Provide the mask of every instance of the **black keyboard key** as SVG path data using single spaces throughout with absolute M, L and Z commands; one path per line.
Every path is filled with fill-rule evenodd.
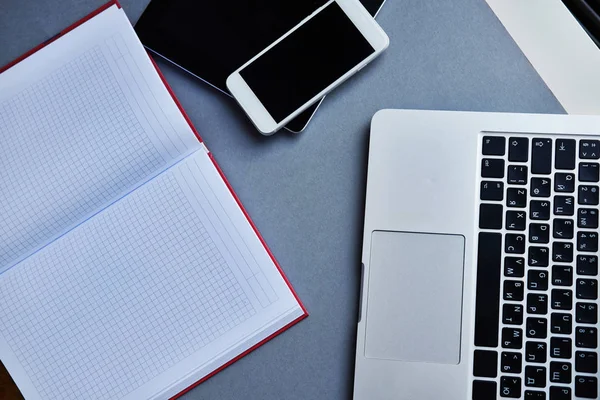
M 530 203 L 530 218 L 533 220 L 549 220 L 551 212 L 550 207 L 550 201 L 546 200 L 538 201 L 540 200 L 532 200 Z
M 554 196 L 554 214 L 560 216 L 570 216 L 574 215 L 574 197 L 570 196 Z
M 503 182 L 487 181 L 482 181 L 480 187 L 480 200 L 502 201 L 504 193 L 504 186 Z
M 497 383 L 493 381 L 474 380 L 473 385 L 472 400 L 492 400 L 497 398 Z
M 575 169 L 576 145 L 575 140 L 571 139 L 557 139 L 555 146 L 555 169 Z
M 567 362 L 550 362 L 550 381 L 554 383 L 560 383 L 567 384 L 571 383 L 572 379 L 572 367 L 571 363 Z
M 532 141 L 532 147 L 531 166 L 533 174 L 550 174 L 552 167 L 552 140 L 550 139 L 534 138 Z
M 500 305 L 501 261 L 502 247 L 502 235 L 498 233 L 494 233 L 480 232 L 478 238 L 477 280 L 476 287 L 475 325 L 474 340 L 475 346 L 488 347 L 496 347 L 498 343 L 498 336 Z
M 573 262 L 573 247 L 572 243 L 568 242 L 554 242 L 552 248 L 553 246 L 553 252 L 552 257 L 553 261 L 558 262 Z
M 503 209 L 502 205 L 498 204 L 480 204 L 479 228 L 484 229 L 501 229 L 502 227 Z
M 599 205 L 599 199 L 598 186 L 580 185 L 578 188 L 578 204 L 583 205 Z
M 547 359 L 547 347 L 546 343 L 542 342 L 531 342 L 526 342 L 525 357 L 527 362 L 532 363 L 545 363 Z
M 529 387 L 538 387 L 542 388 L 546 386 L 546 368 L 539 366 L 525 366 L 525 385 Z
M 515 230 L 524 231 L 526 228 L 526 215 L 525 211 L 516 211 L 510 210 L 506 212 L 506 230 Z
M 526 207 L 527 201 L 527 189 L 523 188 L 507 188 L 507 199 L 506 203 L 507 207 L 511 207 L 522 208 Z
M 555 219 L 553 222 L 553 237 L 556 239 L 572 239 L 574 235 L 574 227 L 573 220 L 567 219 Z
M 577 323 L 590 324 L 598 324 L 598 305 L 593 303 L 586 303 L 578 302 L 575 307 L 576 311 L 576 319 Z
M 543 224 L 533 223 L 529 225 L 529 243 L 541 243 L 545 244 L 549 243 L 550 231 L 548 224 Z
M 499 136 L 485 136 L 483 138 L 482 155 L 492 155 L 501 156 L 505 154 L 505 148 L 506 138 Z
M 583 231 L 579 231 L 576 236 L 577 236 L 577 249 L 582 252 L 598 252 L 598 234 L 595 232 Z
M 522 354 L 515 352 L 501 352 L 501 373 L 512 373 L 517 374 L 521 373 L 522 369 Z
M 578 255 L 577 260 L 577 273 L 580 275 L 584 275 L 593 276 L 598 275 L 598 257 L 591 255 Z
M 594 300 L 598 298 L 598 281 L 594 279 L 577 279 L 576 284 L 576 298 L 581 299 Z
M 512 349 L 521 349 L 523 341 L 523 333 L 522 329 L 516 328 L 502 328 L 502 347 Z
M 582 228 L 594 229 L 598 228 L 598 209 L 580 208 L 578 211 L 578 222 L 577 227 Z
M 571 395 L 572 393 L 571 388 L 567 387 L 550 386 L 550 396 L 549 400 L 570 400 L 572 399 Z
M 579 144 L 579 157 L 582 159 L 600 159 L 600 141 L 596 140 L 581 140 Z
M 524 400 L 546 400 L 546 394 L 545 392 L 530 390 L 526 390 L 524 393 Z
M 577 375 L 575 378 L 575 396 L 582 398 L 593 399 L 598 399 L 598 377 L 584 376 Z
M 512 162 L 524 162 L 528 161 L 529 145 L 528 138 L 514 137 L 510 137 L 509 141 L 508 160 Z
M 524 266 L 525 262 L 524 258 L 520 257 L 507 256 L 504 260 L 504 275 L 508 277 L 524 277 Z
M 575 331 L 575 337 L 576 347 L 596 349 L 598 345 L 597 328 L 592 327 L 578 326 Z
M 550 357 L 555 358 L 570 359 L 572 355 L 572 340 L 569 338 L 556 337 L 552 337 L 550 343 Z
M 575 175 L 571 173 L 556 173 L 554 177 L 554 187 L 556 192 L 569 193 L 573 193 L 575 189 Z
M 539 294 L 529 293 L 527 296 L 527 312 L 530 314 L 546 314 L 548 309 L 548 296 L 544 294 Z
M 500 396 L 506 398 L 521 398 L 521 378 L 517 377 L 507 376 L 502 376 L 500 380 Z
M 579 172 L 578 177 L 579 181 L 584 182 L 597 182 L 600 180 L 599 167 L 599 163 L 579 163 Z
M 528 272 L 528 276 L 527 285 L 529 290 L 537 290 L 544 291 L 548 289 L 548 271 L 531 269 Z
M 528 176 L 528 170 L 527 166 L 509 165 L 508 168 L 508 184 L 523 185 L 527 184 Z
M 564 313 L 552 313 L 551 316 L 551 329 L 550 327 L 551 332 L 555 334 L 559 334 L 570 335 L 572 332 L 572 315 Z
M 573 283 L 573 268 L 569 265 L 554 265 L 552 268 L 552 282 L 554 286 L 571 286 Z
M 523 282 L 519 281 L 509 280 L 505 280 L 503 288 L 503 299 L 511 301 L 522 301 L 524 297 L 524 291 Z
M 536 267 L 547 267 L 549 264 L 549 249 L 546 247 L 542 247 L 530 246 L 528 252 L 528 265 Z
M 505 252 L 513 254 L 525 254 L 525 235 L 521 234 L 505 234 Z
M 533 318 L 531 317 L 526 319 L 526 335 L 528 338 L 543 339 L 547 337 L 547 320 L 544 318 Z
M 572 291 L 564 289 L 553 289 L 551 293 L 551 298 L 552 308 L 559 310 L 572 310 Z
M 532 197 L 549 197 L 551 190 L 551 182 L 550 178 L 539 178 L 535 177 L 531 179 L 530 189 Z
M 503 159 L 486 159 L 488 158 L 482 160 L 481 176 L 484 178 L 504 178 L 504 171 L 505 165 Z
M 598 353 L 592 352 L 580 351 L 576 351 L 575 358 L 575 369 L 577 372 L 588 373 L 598 373 Z
M 498 354 L 496 351 L 476 350 L 475 349 L 474 356 L 473 375 L 477 377 L 487 377 L 494 378 L 497 376 L 498 368 Z
M 520 304 L 504 304 L 503 309 L 502 320 L 504 324 L 509 325 L 521 325 L 523 322 L 523 306 Z

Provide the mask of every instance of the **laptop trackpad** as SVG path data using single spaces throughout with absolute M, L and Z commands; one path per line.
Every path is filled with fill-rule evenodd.
M 367 302 L 365 357 L 369 358 L 454 364 L 459 364 L 460 352 L 464 251 L 465 241 L 463 236 L 455 235 L 376 231 L 372 235 L 370 267 Z

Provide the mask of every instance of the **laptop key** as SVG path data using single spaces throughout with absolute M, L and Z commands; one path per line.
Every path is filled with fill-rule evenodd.
M 579 255 L 577 258 L 576 268 L 579 275 L 586 275 L 593 276 L 598 275 L 598 257 L 594 255 Z
M 555 169 L 575 169 L 576 144 L 574 139 L 557 139 L 555 145 Z
M 521 325 L 523 322 L 523 306 L 520 304 L 504 304 L 503 309 L 502 320 L 504 324 L 509 325 Z
M 529 390 L 526 390 L 524 394 L 524 400 L 546 400 L 546 394 L 545 392 Z
M 503 210 L 502 205 L 498 204 L 480 204 L 479 227 L 481 229 L 501 229 L 502 227 Z
M 594 300 L 598 298 L 598 281 L 594 279 L 577 279 L 576 286 L 576 297 L 579 299 L 583 299 Z
M 550 396 L 549 400 L 570 400 L 573 398 L 571 397 L 572 393 L 571 388 L 567 387 L 551 386 L 550 389 Z
M 550 202 L 547 200 L 537 201 L 539 200 L 532 200 L 530 203 L 530 219 L 535 220 L 549 220 L 551 212 L 550 209 Z
M 508 160 L 512 162 L 528 162 L 529 145 L 528 138 L 518 137 L 510 137 L 509 141 Z
M 569 265 L 554 265 L 552 268 L 552 284 L 555 286 L 571 286 L 573 283 L 573 268 Z
M 543 339 L 547 337 L 547 320 L 544 318 L 530 318 L 532 317 L 526 319 L 526 335 L 528 338 Z
M 550 174 L 552 169 L 552 140 L 544 138 L 534 138 L 532 141 L 532 145 L 531 166 L 533 174 Z
M 526 216 L 525 211 L 516 211 L 510 210 L 506 212 L 506 230 L 515 230 L 524 231 L 526 228 Z
M 521 377 L 506 376 L 502 376 L 500 380 L 500 396 L 507 398 L 521 398 Z
M 570 338 L 556 337 L 552 337 L 550 341 L 550 357 L 555 358 L 570 359 L 572 355 L 572 341 Z
M 580 185 L 578 188 L 578 204 L 583 205 L 599 205 L 599 191 L 598 186 Z
M 528 170 L 527 166 L 509 165 L 508 170 L 508 180 L 507 178 L 509 184 L 519 185 L 523 185 L 527 184 Z
M 598 324 L 598 305 L 593 303 L 586 303 L 578 302 L 575 307 L 576 313 L 576 322 L 586 324 Z
M 532 387 L 539 387 L 541 388 L 546 386 L 546 368 L 541 366 L 526 366 L 525 371 L 525 386 Z
M 484 136 L 483 138 L 482 155 L 492 155 L 501 156 L 505 154 L 505 148 L 506 138 L 501 136 Z
M 581 140 L 579 144 L 579 157 L 582 159 L 600 159 L 600 141 L 596 140 Z
M 474 380 L 473 385 L 472 400 L 491 400 L 496 399 L 497 395 L 496 396 L 497 388 L 497 383 L 493 381 Z
M 527 296 L 527 312 L 530 314 L 546 314 L 548 309 L 548 296 L 544 294 L 529 293 Z
M 498 368 L 498 353 L 495 351 L 479 350 L 475 350 L 474 355 L 473 374 L 477 377 L 487 377 L 494 378 L 497 376 Z
M 551 316 L 551 329 L 550 327 L 551 332 L 555 334 L 559 334 L 570 335 L 572 332 L 572 315 L 565 313 L 552 313 Z
M 570 216 L 574 215 L 574 196 L 554 196 L 554 215 L 563 216 Z
M 549 197 L 551 190 L 551 182 L 550 178 L 539 178 L 535 177 L 531 179 L 530 189 L 532 197 Z
M 567 384 L 571 383 L 572 379 L 572 368 L 571 363 L 567 362 L 550 362 L 550 374 L 549 378 L 551 382 L 556 383 L 560 383 Z
M 482 181 L 480 185 L 480 200 L 497 201 L 502 201 L 504 193 L 504 186 L 503 182 L 487 181 Z
M 521 373 L 522 369 L 522 354 L 517 352 L 501 352 L 501 372 L 506 373 L 512 373 L 517 374 Z
M 507 199 L 506 206 L 509 207 L 523 208 L 526 207 L 527 201 L 527 189 L 523 188 L 507 188 Z
M 579 163 L 578 177 L 579 181 L 584 182 L 597 182 L 600 180 L 599 165 L 598 163 Z
M 577 249 L 582 252 L 598 252 L 598 233 L 594 232 L 584 231 L 579 231 L 577 234 Z
M 585 373 L 598 373 L 598 353 L 585 351 L 576 351 L 575 356 L 575 371 Z
M 544 270 L 540 270 L 530 269 L 528 272 L 528 276 L 527 285 L 528 289 L 534 291 L 538 290 L 540 291 L 544 291 L 548 289 L 548 272 Z
M 567 173 L 557 172 L 554 176 L 554 189 L 556 192 L 569 193 L 573 193 L 575 189 L 575 175 L 571 173 Z
M 521 349 L 523 341 L 523 333 L 522 329 L 516 328 L 502 328 L 502 347 L 510 349 Z
M 553 237 L 556 239 L 572 239 L 574 235 L 574 227 L 573 220 L 569 219 L 554 219 L 553 224 Z
M 504 275 L 508 277 L 524 277 L 524 268 L 525 260 L 523 257 L 519 257 L 507 256 L 504 260 Z
M 476 287 L 476 298 L 474 343 L 476 346 L 487 347 L 496 347 L 498 343 L 498 336 L 500 305 L 500 294 L 502 251 L 502 235 L 499 233 L 480 232 L 478 238 L 477 278 Z
M 549 243 L 550 233 L 550 224 L 545 224 L 531 223 L 529 226 L 529 243 L 541 243 L 545 244 Z
M 505 234 L 505 252 L 513 254 L 525 254 L 525 241 L 526 243 L 525 235 L 521 234 Z
M 538 342 L 528 341 L 526 342 L 525 357 L 526 361 L 530 363 L 545 363 L 547 359 L 547 344 L 544 342 Z
M 572 291 L 570 290 L 557 289 L 553 289 L 551 293 L 551 304 L 553 309 L 560 310 L 572 310 Z
M 598 399 L 598 377 L 584 376 L 577 375 L 575 378 L 575 396 L 582 398 L 591 399 Z
M 484 158 L 482 159 L 481 176 L 484 178 L 504 178 L 504 159 L 492 159 Z
M 552 260 L 556 262 L 569 262 L 569 263 L 573 261 L 573 247 L 572 243 L 568 242 L 554 242 L 552 247 L 553 249 Z
M 535 267 L 546 267 L 549 265 L 549 261 L 550 257 L 549 250 L 547 247 L 543 247 L 531 246 L 528 251 L 528 265 Z
M 583 208 L 579 208 L 578 211 L 578 220 L 577 227 L 582 228 L 594 229 L 598 228 L 598 209 Z
M 575 335 L 575 339 L 576 347 L 585 348 L 589 348 L 596 349 L 598 344 L 597 332 L 597 328 L 580 326 L 576 328 Z

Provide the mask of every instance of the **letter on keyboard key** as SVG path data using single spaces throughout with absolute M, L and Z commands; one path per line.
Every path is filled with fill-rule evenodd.
M 526 207 L 527 201 L 527 189 L 523 188 L 507 188 L 507 198 L 506 207 L 513 207 L 522 208 Z
M 584 376 L 577 375 L 575 378 L 575 396 L 582 398 L 591 399 L 598 399 L 598 377 Z
M 570 338 L 556 337 L 552 337 L 550 343 L 550 357 L 555 358 L 570 359 L 572 355 L 572 341 Z
M 519 234 L 505 234 L 505 252 L 513 254 L 524 254 L 525 250 L 525 244 L 526 240 L 525 235 Z
M 496 347 L 498 343 L 498 336 L 500 305 L 500 289 L 501 277 L 502 237 L 501 233 L 494 233 L 480 232 L 478 238 L 477 278 L 476 289 L 476 298 L 474 344 L 477 346 L 486 347 Z
M 539 366 L 527 366 L 525 369 L 525 385 L 529 387 L 546 387 L 546 368 Z
M 522 329 L 514 328 L 502 328 L 502 347 L 510 349 L 521 349 L 523 341 L 523 333 Z
M 555 173 L 555 182 L 554 187 L 556 192 L 570 193 L 574 193 L 575 183 L 575 175 L 571 173 Z
M 555 169 L 575 169 L 575 163 L 576 145 L 575 140 L 571 139 L 557 139 L 555 147 Z
M 551 293 L 552 308 L 559 310 L 572 310 L 572 290 L 553 289 Z
M 526 344 L 526 348 L 525 353 L 526 361 L 532 363 L 545 363 L 547 359 L 547 355 L 546 351 L 547 347 L 546 343 L 542 342 L 532 342 L 528 341 Z
M 571 375 L 572 373 L 572 365 L 568 362 L 550 362 L 550 381 L 554 383 L 562 383 L 567 384 L 571 383 L 572 379 Z
M 532 141 L 532 149 L 531 172 L 534 174 L 550 174 L 552 167 L 552 139 L 534 138 Z
M 561 334 L 570 335 L 572 332 L 572 315 L 564 313 L 551 313 L 551 332 L 557 334 Z
M 571 389 L 567 387 L 551 386 L 550 389 L 550 399 L 548 400 L 572 400 L 571 393 Z
M 472 400 L 487 400 L 496 399 L 497 383 L 492 381 L 488 381 L 474 380 L 473 383 L 473 387 Z

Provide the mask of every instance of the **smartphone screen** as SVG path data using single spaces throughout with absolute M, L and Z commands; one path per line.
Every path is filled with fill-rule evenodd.
M 322 10 L 268 51 L 239 72 L 242 77 L 276 122 L 280 122 L 306 103 L 376 51 L 363 36 L 336 2 L 332 2 Z

